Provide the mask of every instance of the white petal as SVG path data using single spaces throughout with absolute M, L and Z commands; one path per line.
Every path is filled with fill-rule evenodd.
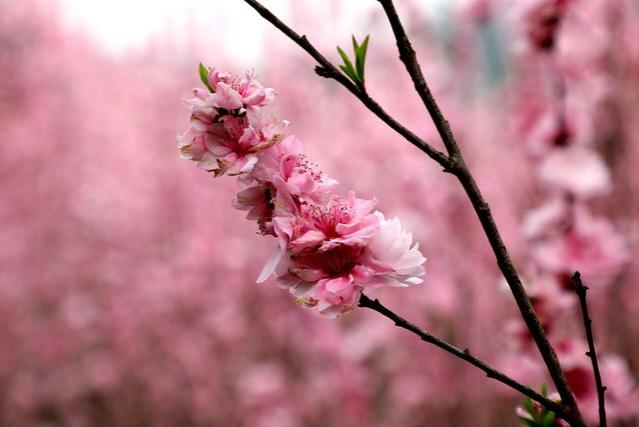
M 279 246 L 277 246 L 271 257 L 263 269 L 256 282 L 260 284 L 265 282 L 274 272 L 276 268 L 279 264 L 282 258 L 283 253 Z

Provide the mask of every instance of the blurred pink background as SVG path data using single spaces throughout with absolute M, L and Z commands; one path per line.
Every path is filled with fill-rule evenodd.
M 417 340 L 371 311 L 360 310 L 333 321 L 304 309 L 278 287 L 254 283 L 275 242 L 258 236 L 253 224 L 230 206 L 237 187 L 234 179 L 215 179 L 179 158 L 174 137 L 188 126 L 188 109 L 182 101 L 197 84 L 198 62 L 239 73 L 253 68 L 265 85 L 278 89 L 276 110 L 303 142 L 307 153 L 330 175 L 363 197 L 375 197 L 388 216 L 399 216 L 428 257 L 426 282 L 419 287 L 379 291 L 379 299 L 401 314 L 536 388 L 546 381 L 536 353 L 519 342 L 518 315 L 468 201 L 452 177 L 376 119 L 336 83 L 313 75 L 313 61 L 242 2 L 197 1 L 159 1 L 0 0 L 0 426 L 197 426 L 317 427 L 518 426 L 514 409 L 520 399 L 473 368 Z M 442 1 L 398 1 L 425 72 L 464 149 L 523 277 L 529 282 L 569 368 L 586 365 L 567 343 L 583 338 L 571 293 L 556 287 L 566 273 L 580 269 L 588 286 L 598 342 L 610 391 L 611 425 L 638 426 L 639 306 L 637 247 L 639 240 L 639 119 L 639 3 L 630 0 L 556 1 Z M 265 1 L 337 63 L 336 45 L 349 47 L 351 35 L 371 34 L 366 78 L 370 93 L 412 130 L 439 146 L 437 135 L 397 58 L 391 32 L 376 1 Z M 577 214 L 570 236 L 560 226 L 556 207 L 567 193 Z M 544 7 L 556 7 L 562 23 L 549 47 L 548 29 Z M 586 385 L 579 397 L 586 414 L 597 413 Z M 588 155 L 569 157 L 567 145 Z

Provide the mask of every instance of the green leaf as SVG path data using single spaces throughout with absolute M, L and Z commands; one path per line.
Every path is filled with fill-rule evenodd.
M 544 417 L 542 421 L 542 427 L 551 427 L 553 424 L 556 418 L 556 414 L 554 412 L 550 411 L 544 416 Z
M 355 70 L 350 60 L 345 52 L 338 46 L 337 49 L 344 62 L 344 65 L 339 66 L 345 74 L 350 78 L 357 84 L 361 83 Z
M 341 65 L 340 64 L 340 69 L 352 80 L 356 83 L 359 83 L 359 81 L 355 72 L 352 68 L 353 67 L 349 68 L 347 66 Z
M 345 66 L 349 69 L 354 71 L 353 65 L 348 56 L 340 47 L 337 47 L 337 49 L 340 55 L 341 56 Z
M 354 36 L 355 35 L 352 35 L 352 39 L 353 49 L 356 56 L 357 56 L 358 50 L 359 52 L 360 47 L 357 42 Z
M 531 427 L 538 427 L 537 423 L 527 418 L 521 417 L 519 417 L 520 422 L 526 426 Z
M 546 384 L 544 382 L 541 386 L 541 394 L 543 397 L 547 397 L 548 393 L 548 388 Z
M 536 413 L 532 399 L 528 397 L 525 397 L 523 401 L 525 409 L 530 415 L 534 417 L 535 413 Z
M 366 56 L 369 39 L 369 35 L 367 35 L 362 43 L 355 52 L 356 58 L 356 70 L 359 77 L 362 83 L 364 83 L 364 76 Z
M 208 70 L 201 62 L 199 65 L 199 75 L 202 82 L 209 90 L 209 91 L 213 92 L 213 89 L 212 89 L 208 80 Z

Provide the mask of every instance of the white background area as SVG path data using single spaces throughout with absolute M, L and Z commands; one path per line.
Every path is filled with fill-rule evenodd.
M 223 38 L 224 52 L 240 61 L 259 60 L 261 44 L 255 40 L 261 40 L 264 31 L 276 31 L 242 0 L 58 0 L 62 7 L 64 23 L 74 30 L 87 31 L 108 53 L 117 54 L 146 46 L 150 40 L 165 40 L 169 36 L 173 44 L 189 43 L 188 37 L 195 35 L 204 38 L 203 43 Z M 347 37 L 353 32 L 349 25 L 366 11 L 379 6 L 375 0 L 263 0 L 263 4 L 286 22 L 290 17 L 291 5 L 309 9 L 339 7 L 340 23 L 330 23 L 340 35 Z M 437 10 L 449 0 L 416 1 L 430 15 L 437 15 Z

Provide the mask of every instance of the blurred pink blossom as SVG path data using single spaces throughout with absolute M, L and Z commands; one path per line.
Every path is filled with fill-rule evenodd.
M 568 148 L 553 150 L 543 161 L 539 171 L 541 181 L 553 189 L 571 194 L 577 197 L 588 198 L 606 193 L 610 190 L 611 184 L 609 171 L 601 158 L 591 150 L 583 147 L 573 146 Z

